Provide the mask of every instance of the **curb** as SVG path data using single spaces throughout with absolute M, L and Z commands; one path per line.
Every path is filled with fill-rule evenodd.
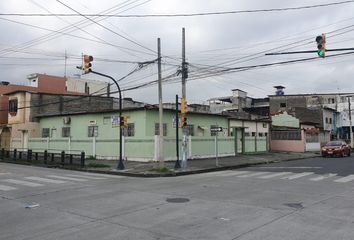
M 102 171 L 98 170 L 76 169 L 70 169 L 73 170 L 82 171 L 86 172 L 106 174 L 126 176 L 130 177 L 147 178 L 170 177 L 186 176 L 187 175 L 199 174 L 204 173 L 221 171 L 230 170 L 248 167 L 260 165 L 265 164 L 283 162 L 301 160 L 318 157 L 320 156 L 310 156 L 306 157 L 302 157 L 290 159 L 278 160 L 274 160 L 261 162 L 251 163 L 246 163 L 237 165 L 229 166 L 216 167 L 204 169 L 199 169 L 195 170 L 175 172 L 163 174 L 157 173 L 145 173 L 147 172 L 142 173 L 120 172 L 106 171 L 108 170 Z

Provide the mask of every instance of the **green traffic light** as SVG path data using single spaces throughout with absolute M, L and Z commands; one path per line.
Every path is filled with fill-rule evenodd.
M 324 53 L 322 49 L 319 49 L 317 53 L 318 53 L 318 56 L 323 57 L 324 57 Z

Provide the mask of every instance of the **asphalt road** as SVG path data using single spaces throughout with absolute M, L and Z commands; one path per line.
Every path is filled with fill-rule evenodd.
M 128 240 L 149 239 L 183 240 L 197 239 L 284 240 L 298 240 L 354 239 L 354 157 L 348 158 L 318 158 L 265 165 L 242 169 L 169 178 L 135 178 L 118 176 L 90 174 L 58 169 L 49 169 L 0 163 L 0 239 L 66 240 L 79 239 L 92 240 L 121 239 Z

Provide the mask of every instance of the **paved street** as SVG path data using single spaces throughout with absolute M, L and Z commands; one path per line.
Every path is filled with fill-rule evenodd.
M 50 169 L 0 163 L 0 239 L 63 239 L 169 239 L 221 239 L 262 240 L 289 239 L 293 240 L 344 239 L 352 240 L 354 235 L 354 157 L 349 158 L 319 158 L 263 165 L 242 169 L 166 178 L 139 178 L 78 172 L 59 169 Z

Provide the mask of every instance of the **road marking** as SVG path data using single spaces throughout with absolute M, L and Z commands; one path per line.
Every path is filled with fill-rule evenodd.
M 292 172 L 277 172 L 279 173 L 274 173 L 269 175 L 263 176 L 258 177 L 258 178 L 263 179 L 269 179 L 275 177 L 284 176 L 282 175 L 292 174 Z
M 2 181 L 15 184 L 31 187 L 36 187 L 43 186 L 43 184 L 35 183 L 26 181 L 11 179 L 4 179 L 6 180 L 2 180 Z
M 12 173 L 6 172 L 1 172 L 0 175 L 7 175 Z
M 1 191 L 5 191 L 16 190 L 17 188 L 4 185 L 0 185 L 0 189 Z
M 32 176 L 30 177 L 25 177 L 25 179 L 37 181 L 49 183 L 53 183 L 58 184 L 66 183 L 66 181 L 58 180 L 57 180 L 46 178 Z
M 103 177 L 112 178 L 123 178 L 126 176 L 121 176 L 110 174 L 106 174 L 94 173 L 90 173 L 84 172 L 80 174 L 91 176 Z
M 248 173 L 251 173 L 251 171 L 231 171 L 233 172 L 223 173 L 225 174 L 221 174 L 218 176 L 225 177 L 232 176 L 236 176 Z
M 47 175 L 47 177 L 55 178 L 60 179 L 73 181 L 84 182 L 89 180 L 86 179 L 81 179 L 69 177 L 62 176 L 52 175 Z
M 354 175 L 349 175 L 345 177 L 344 177 L 334 180 L 334 182 L 338 182 L 343 183 L 347 182 L 352 181 L 354 180 Z
M 329 173 L 331 174 L 321 175 L 310 179 L 308 180 L 315 181 L 319 181 L 332 177 L 337 176 L 337 174 L 335 174 Z
M 238 176 L 236 177 L 244 178 L 249 177 L 253 177 L 265 174 L 269 174 L 271 172 L 254 172 L 249 174 L 243 175 Z
M 291 180 L 300 178 L 306 176 L 314 174 L 313 172 L 303 172 L 305 173 L 300 173 L 285 177 L 281 178 L 282 179 L 286 179 Z
M 82 178 L 86 179 L 84 178 L 95 180 L 103 180 L 108 178 L 97 177 L 91 176 L 80 175 L 72 174 L 65 174 L 65 176 L 74 177 Z

